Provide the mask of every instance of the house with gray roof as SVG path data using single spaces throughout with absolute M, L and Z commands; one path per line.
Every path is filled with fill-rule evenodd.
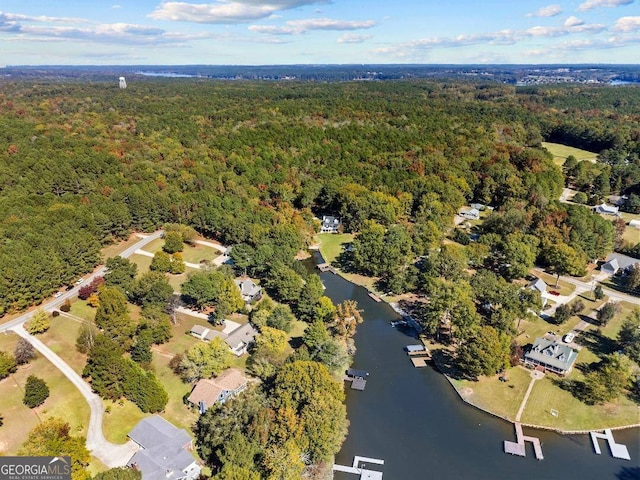
M 545 282 L 541 279 L 540 278 L 536 278 L 536 279 L 532 281 L 528 284 L 528 288 L 534 290 L 538 290 L 541 294 L 546 292 L 546 288 L 547 286 Z
M 531 349 L 524 355 L 523 362 L 526 366 L 533 367 L 541 367 L 546 371 L 550 371 L 562 375 L 568 374 L 571 370 L 578 354 L 578 352 L 565 344 L 539 337 L 535 339 L 534 343 Z
M 459 213 L 460 216 L 470 220 L 478 220 L 480 217 L 480 212 L 477 208 L 472 208 L 468 210 L 464 210 Z
M 247 323 L 230 332 L 225 341 L 231 350 L 236 356 L 240 356 L 247 352 L 248 347 L 253 342 L 257 332 L 250 323 Z
M 320 233 L 338 233 L 340 225 L 340 219 L 334 216 L 328 216 L 326 215 L 322 217 Z
M 609 261 L 603 264 L 600 268 L 602 272 L 610 275 L 614 275 L 619 269 L 619 264 L 618 259 L 614 258 Z
M 248 277 L 240 277 L 234 280 L 236 284 L 240 290 L 242 298 L 245 303 L 251 303 L 260 300 L 261 296 L 262 296 L 261 292 L 262 290 L 260 286 L 259 286 Z
M 619 209 L 619 207 L 605 204 L 606 203 L 603 203 L 592 208 L 595 210 L 593 211 L 600 214 L 607 215 L 620 216 Z
M 189 452 L 193 448 L 192 439 L 184 429 L 179 429 L 159 415 L 153 415 L 142 420 L 127 434 L 131 440 L 137 444 L 140 448 L 126 464 L 142 472 L 142 480 L 191 480 L 199 477 L 201 469 L 196 460 Z

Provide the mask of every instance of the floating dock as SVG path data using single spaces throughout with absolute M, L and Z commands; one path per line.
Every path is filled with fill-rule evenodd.
M 353 462 L 352 466 L 346 466 L 333 464 L 333 471 L 337 471 L 359 475 L 360 480 L 382 480 L 383 476 L 382 472 L 373 470 L 368 470 L 365 468 L 367 463 L 378 465 L 384 465 L 384 460 L 365 457 L 355 456 Z M 362 462 L 362 468 L 360 465 Z
M 607 429 L 602 433 L 594 432 L 590 432 L 591 439 L 593 444 L 594 450 L 596 454 L 601 454 L 601 450 L 597 439 L 603 439 L 607 441 L 611 454 L 614 458 L 621 459 L 630 460 L 630 456 L 627 448 L 625 445 L 616 443 L 611 430 Z
M 376 295 L 372 292 L 369 292 L 368 294 L 373 300 L 377 302 L 381 302 L 381 299 Z
M 504 451 L 507 453 L 524 457 L 526 456 L 526 451 L 525 442 L 529 440 L 533 445 L 536 459 L 543 460 L 544 458 L 542 451 L 540 440 L 535 437 L 526 436 L 523 434 L 522 425 L 518 422 L 514 423 L 516 434 L 516 442 L 504 440 Z

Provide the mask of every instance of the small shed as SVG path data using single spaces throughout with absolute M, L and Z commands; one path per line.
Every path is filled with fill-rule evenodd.
M 628 225 L 633 228 L 640 229 L 640 220 L 634 220 L 636 219 L 632 220 L 631 220 Z

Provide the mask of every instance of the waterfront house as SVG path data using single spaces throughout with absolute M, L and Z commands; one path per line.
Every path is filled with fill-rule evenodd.
M 480 217 L 480 212 L 477 208 L 472 208 L 468 210 L 464 210 L 459 213 L 459 215 L 467 219 L 472 220 L 478 220 Z
M 127 434 L 131 440 L 138 445 L 139 449 L 126 464 L 141 472 L 143 480 L 188 480 L 195 479 L 200 476 L 201 470 L 195 459 L 189 452 L 193 448 L 191 436 L 183 429 L 179 429 L 157 414 L 142 420 Z
M 535 339 L 534 343 L 531 349 L 524 355 L 523 362 L 526 366 L 533 367 L 540 367 L 546 371 L 550 371 L 562 375 L 568 374 L 571 370 L 576 359 L 578 352 L 574 350 L 566 344 L 559 343 L 554 340 L 548 340 L 540 337 Z
M 187 400 L 190 405 L 197 408 L 201 414 L 209 408 L 217 403 L 224 403 L 229 399 L 240 393 L 247 387 L 248 380 L 238 369 L 227 369 L 214 379 L 201 379 L 193 389 Z
M 242 325 L 230 333 L 229 334 L 225 341 L 231 350 L 236 356 L 240 356 L 247 352 L 248 347 L 252 344 L 257 333 L 251 324 L 247 322 L 247 324 Z
M 337 233 L 340 226 L 340 221 L 338 217 L 332 216 L 326 216 L 326 215 L 322 217 L 320 233 Z
M 240 290 L 242 298 L 245 303 L 251 303 L 259 300 L 262 296 L 261 292 L 262 290 L 260 286 L 259 286 L 248 277 L 240 277 L 235 280 L 236 284 Z
M 608 205 L 604 203 L 601 204 L 594 207 L 594 212 L 601 214 L 607 215 L 620 216 L 619 209 L 619 207 L 615 206 Z

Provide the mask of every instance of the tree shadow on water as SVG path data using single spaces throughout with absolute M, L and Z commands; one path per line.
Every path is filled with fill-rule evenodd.
M 623 467 L 616 475 L 617 480 L 636 480 L 640 479 L 640 467 Z

